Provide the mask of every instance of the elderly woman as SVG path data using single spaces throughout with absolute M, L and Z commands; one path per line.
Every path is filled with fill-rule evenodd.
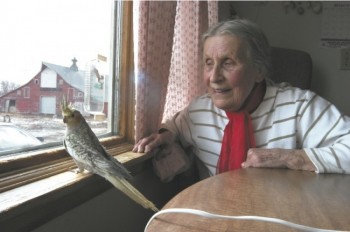
M 196 99 L 187 107 L 164 124 L 159 132 L 142 139 L 135 144 L 134 151 L 141 152 L 148 152 L 159 146 L 177 141 L 185 148 L 190 147 L 194 153 L 207 169 L 209 176 L 241 167 L 259 167 L 288 168 L 298 170 L 314 171 L 320 173 L 350 173 L 350 119 L 339 112 L 335 106 L 309 90 L 303 90 L 284 84 L 273 84 L 269 79 L 269 56 L 270 48 L 263 32 L 257 25 L 247 20 L 234 20 L 219 23 L 208 30 L 203 36 L 203 46 L 204 80 L 208 88 L 207 94 Z

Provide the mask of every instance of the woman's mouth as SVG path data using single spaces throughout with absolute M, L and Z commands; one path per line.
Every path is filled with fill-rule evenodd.
M 222 94 L 230 91 L 230 89 L 214 89 L 213 87 L 213 92 L 218 94 Z

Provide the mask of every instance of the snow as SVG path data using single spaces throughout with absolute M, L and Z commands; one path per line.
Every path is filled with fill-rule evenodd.
M 63 122 L 63 119 L 58 117 L 37 115 L 25 115 L 10 115 L 10 122 L 20 128 L 25 130 L 34 136 L 39 137 L 44 139 L 43 143 L 58 142 L 62 141 L 65 132 L 66 126 Z M 102 134 L 107 133 L 107 126 L 108 124 L 107 119 L 102 121 L 98 121 L 94 120 L 94 117 L 85 117 L 88 123 L 94 132 L 98 135 Z M 0 121 L 3 121 L 6 114 L 0 114 Z M 6 117 L 6 122 L 8 120 Z

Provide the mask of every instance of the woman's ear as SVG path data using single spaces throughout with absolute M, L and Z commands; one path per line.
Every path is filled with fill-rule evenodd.
M 255 82 L 258 83 L 262 82 L 265 78 L 264 75 L 263 75 L 261 70 L 258 70 L 256 76 L 256 78 Z
M 258 65 L 255 64 L 253 68 L 254 68 L 255 76 L 255 82 L 258 83 L 262 82 L 265 78 L 264 71 L 262 67 Z

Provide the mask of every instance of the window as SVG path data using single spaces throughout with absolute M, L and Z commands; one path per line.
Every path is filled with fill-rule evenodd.
M 55 71 L 48 68 L 47 68 L 41 72 L 41 88 L 56 88 L 57 77 L 57 73 Z
M 7 76 L 6 81 L 15 82 L 16 87 L 0 95 L 0 115 L 11 113 L 11 123 L 20 129 L 24 130 L 41 141 L 41 145 L 35 146 L 31 145 L 24 148 L 4 151 L 0 151 L 0 193 L 5 191 L 70 169 L 74 165 L 62 146 L 62 141 L 65 130 L 60 111 L 60 103 L 63 95 L 67 96 L 77 109 L 82 111 L 86 119 L 107 149 L 111 146 L 118 147 L 113 154 L 130 150 L 133 142 L 133 80 L 127 79 L 131 77 L 133 59 L 131 34 L 132 28 L 132 2 L 117 1 L 83 0 L 72 1 L 68 0 L 21 0 L 17 1 L 5 0 L 5 6 L 0 8 L 0 21 L 13 23 L 0 24 L 0 29 L 8 36 L 0 38 L 0 50 L 7 52 L 0 58 L 3 65 L 9 68 L 0 70 L 0 79 Z M 87 75 L 86 68 L 89 64 L 103 61 L 103 65 L 95 65 L 99 73 L 92 75 Z M 87 96 L 103 103 L 98 109 L 97 115 L 86 106 L 97 106 L 96 102 L 86 102 Z M 94 82 L 89 88 L 85 85 L 91 76 Z
M 30 87 L 24 87 L 23 90 L 24 90 L 23 93 L 23 97 L 26 98 L 30 98 Z
M 42 139 L 44 145 L 53 142 L 51 137 L 57 138 L 57 143 L 62 143 L 65 127 L 61 119 L 60 103 L 63 96 L 68 96 L 68 100 L 78 107 L 83 113 L 89 123 L 93 124 L 95 109 L 89 109 L 96 102 L 85 103 L 84 96 L 90 95 L 94 99 L 100 99 L 102 107 L 98 107 L 99 113 L 107 114 L 110 101 L 106 95 L 108 87 L 112 92 L 111 75 L 108 71 L 112 62 L 111 52 L 112 34 L 113 0 L 100 1 L 96 0 L 85 1 L 81 0 L 53 0 L 48 2 L 44 0 L 21 0 L 17 1 L 5 0 L 4 5 L 0 10 L 0 21 L 5 22 L 11 22 L 1 24 L 0 29 L 8 36 L 0 38 L 0 48 L 5 54 L 0 58 L 4 68 L 0 70 L 0 81 L 4 80 L 16 84 L 17 95 L 10 92 L 0 95 L 1 113 L 7 113 L 5 105 L 9 98 L 16 101 L 11 117 L 13 124 Z M 104 84 L 103 79 L 93 84 L 91 89 L 86 88 L 88 77 L 86 67 L 93 61 L 103 62 L 105 67 L 99 70 L 102 77 L 107 76 L 109 82 Z M 93 128 L 101 136 L 107 133 L 117 134 L 116 127 L 111 126 L 110 117 L 115 117 L 117 112 L 112 110 L 110 116 L 106 115 L 106 121 Z M 42 120 L 43 129 L 39 132 L 35 127 L 29 127 L 28 123 Z M 57 117 L 49 123 L 45 121 L 49 115 Z M 99 77 L 93 76 L 93 81 Z

